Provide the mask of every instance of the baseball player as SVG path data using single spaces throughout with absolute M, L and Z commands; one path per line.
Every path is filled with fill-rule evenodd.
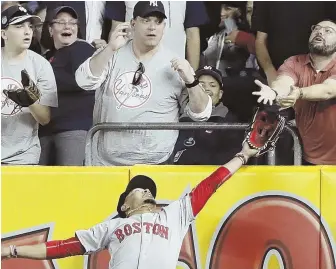
M 208 200 L 224 182 L 228 180 L 251 157 L 265 152 L 276 142 L 277 138 L 283 127 L 283 118 L 276 116 L 275 120 L 268 116 L 267 112 L 261 111 L 256 114 L 253 122 L 248 130 L 241 152 L 237 153 L 232 160 L 220 167 L 189 193 L 179 200 L 173 202 L 166 207 L 158 208 L 155 199 L 157 192 L 156 186 L 153 180 L 146 176 L 142 175 L 135 176 L 129 183 L 125 191 L 120 196 L 117 208 L 119 218 L 106 221 L 86 230 L 77 230 L 75 236 L 66 240 L 52 241 L 41 244 L 26 246 L 17 246 L 1 247 L 1 258 L 57 259 L 70 256 L 90 254 L 107 248 L 111 255 L 109 269 L 137 269 L 141 268 L 152 269 L 171 269 L 176 267 L 182 242 L 189 226 L 205 205 Z

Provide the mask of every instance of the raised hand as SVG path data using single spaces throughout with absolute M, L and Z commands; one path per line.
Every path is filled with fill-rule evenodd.
M 260 87 L 260 91 L 256 91 L 251 93 L 254 95 L 260 96 L 259 97 L 257 101 L 259 103 L 263 102 L 263 104 L 267 104 L 268 102 L 271 106 L 275 100 L 277 96 L 277 93 L 273 89 L 259 81 L 260 80 L 255 80 L 254 83 Z
M 124 22 L 126 23 L 122 23 L 117 26 L 111 35 L 108 45 L 108 47 L 109 45 L 114 52 L 126 44 L 129 40 L 131 36 L 130 27 L 130 23 L 128 22 Z
M 175 58 L 171 60 L 171 67 L 176 71 L 177 71 L 182 80 L 187 84 L 190 84 L 194 82 L 195 78 L 195 74 L 194 70 L 191 66 L 189 62 L 187 61 L 188 60 Z

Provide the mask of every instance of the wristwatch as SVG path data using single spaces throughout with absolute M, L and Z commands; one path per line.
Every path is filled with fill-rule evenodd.
M 302 88 L 298 87 L 296 87 L 299 91 L 300 94 L 299 95 L 298 99 L 302 99 L 303 97 L 303 93 Z
M 194 82 L 190 83 L 192 84 L 186 84 L 188 83 L 185 84 L 187 88 L 192 88 L 198 85 L 199 83 L 199 81 L 197 77 L 196 76 Z

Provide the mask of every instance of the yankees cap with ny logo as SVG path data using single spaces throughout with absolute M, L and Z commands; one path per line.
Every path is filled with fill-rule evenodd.
M 134 8 L 133 15 L 133 17 L 134 19 L 139 16 L 143 18 L 147 17 L 153 14 L 158 14 L 161 16 L 159 17 L 167 18 L 165 12 L 164 6 L 162 2 L 160 1 L 138 1 Z
M 28 20 L 31 20 L 33 24 L 39 23 L 41 22 L 41 18 L 37 16 L 29 14 L 27 10 L 27 9 L 22 6 L 18 5 L 14 5 L 9 7 L 3 11 L 1 13 L 1 29 L 5 29 L 6 28 L 10 25 L 19 24 L 24 22 Z

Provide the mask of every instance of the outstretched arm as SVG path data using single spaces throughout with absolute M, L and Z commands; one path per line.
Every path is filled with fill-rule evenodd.
M 40 260 L 45 260 L 62 258 L 70 256 L 81 255 L 85 254 L 85 249 L 77 238 L 78 237 L 73 237 L 66 240 L 57 240 L 51 241 L 41 244 L 25 246 L 16 246 L 12 245 L 8 247 L 1 247 L 1 258 L 24 258 Z
M 224 165 L 220 167 L 208 177 L 201 182 L 190 194 L 191 199 L 191 203 L 194 215 L 195 217 L 199 213 L 209 199 L 223 183 L 229 179 L 241 166 L 247 162 L 250 157 L 254 156 L 257 152 L 257 150 L 251 149 L 245 142 L 242 150 L 240 153 L 236 154 L 234 158 Z
M 292 86 L 291 91 L 289 95 L 284 97 L 279 100 L 279 104 L 284 107 L 290 107 L 294 106 L 297 100 L 299 99 L 311 101 L 322 101 L 329 100 L 335 98 L 336 98 L 336 80 L 334 79 L 328 79 L 323 82 L 324 83 L 318 84 L 317 84 L 307 87 L 301 88 Z

